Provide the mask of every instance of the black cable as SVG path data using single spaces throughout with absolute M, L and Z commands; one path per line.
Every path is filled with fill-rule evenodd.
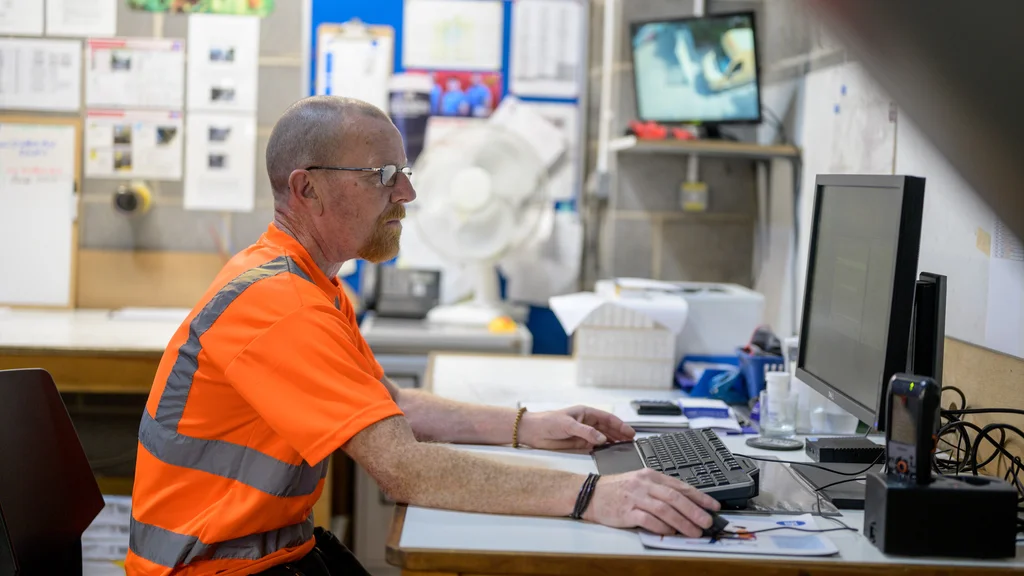
M 785 128 L 784 123 L 778 115 L 770 108 L 762 103 L 762 110 L 768 113 L 772 118 L 773 123 L 778 130 L 781 139 L 783 144 L 788 144 L 789 140 Z
M 868 472 L 883 459 L 885 455 L 884 449 L 866 469 L 855 472 L 843 472 L 825 467 L 814 463 L 793 461 L 777 460 L 766 458 L 751 456 L 738 453 L 734 453 L 734 456 L 738 456 L 757 461 L 761 461 L 774 463 L 791 464 L 796 464 L 819 469 L 843 476 L 859 476 Z
M 860 476 L 858 477 L 850 478 L 830 483 L 815 489 L 815 492 L 820 492 L 837 485 L 858 481 L 862 481 L 866 480 L 866 476 Z
M 773 531 L 778 530 L 789 530 L 808 533 L 825 533 L 839 531 L 858 531 L 854 528 L 845 525 L 842 527 L 823 529 L 809 529 L 784 526 L 779 526 L 750 531 L 736 532 L 728 531 L 724 531 L 721 533 L 736 537 Z
M 973 408 L 975 409 L 952 410 L 942 410 L 940 414 L 947 415 L 983 414 L 1011 414 L 1024 415 L 1024 409 L 1002 408 Z
M 989 440 L 1001 454 L 1005 455 L 1012 462 L 1019 461 L 1015 456 L 1005 449 L 1003 443 L 1005 440 L 1005 433 L 1001 430 L 1009 430 L 1016 433 L 1024 440 L 1024 431 L 1009 424 L 1002 423 L 1000 424 L 990 424 L 982 428 L 975 440 L 972 450 L 976 456 L 979 447 L 983 438 Z M 1002 437 L 1000 443 L 996 443 L 988 434 L 989 430 L 1000 429 Z M 976 476 L 978 465 L 975 458 L 974 466 L 972 471 Z M 990 455 L 990 458 L 981 465 L 982 467 L 995 458 Z
M 958 388 L 951 386 L 943 386 L 940 391 L 940 396 L 942 392 L 948 390 L 953 391 L 959 395 L 961 399 L 960 410 L 963 410 L 967 408 L 967 402 L 965 394 Z
M 1014 485 L 1018 492 L 1018 502 L 1024 502 L 1024 485 L 1018 472 L 1024 469 L 1024 463 L 1004 447 L 1007 429 L 1024 439 L 1024 432 L 1012 425 L 998 423 L 980 427 L 970 422 L 957 420 L 943 426 L 939 432 L 940 436 L 955 428 L 962 434 L 966 434 L 965 429 L 974 430 L 977 434 L 968 448 L 967 458 L 963 460 L 958 459 L 954 470 L 957 474 L 970 470 L 973 475 L 978 476 L 978 468 L 984 467 L 1001 455 L 1006 457 L 1010 461 L 1008 474 L 1014 477 Z M 994 447 L 994 451 L 982 462 L 978 463 L 977 456 L 982 442 L 987 440 Z M 997 430 L 1001 433 L 998 442 L 989 434 Z M 936 460 L 933 455 L 933 462 Z

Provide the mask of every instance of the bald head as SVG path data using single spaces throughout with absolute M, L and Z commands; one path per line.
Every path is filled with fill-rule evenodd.
M 266 157 L 268 174 L 276 201 L 286 197 L 289 187 L 289 177 L 292 171 L 314 165 L 330 164 L 337 154 L 346 147 L 352 118 L 376 118 L 390 122 L 389 117 L 377 107 L 361 100 L 332 96 L 314 96 L 300 100 L 287 109 L 274 127 L 267 146 Z

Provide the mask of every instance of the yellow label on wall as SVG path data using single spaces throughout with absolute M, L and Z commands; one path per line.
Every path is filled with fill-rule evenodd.
M 703 212 L 707 210 L 708 202 L 708 188 L 706 183 L 700 182 L 685 182 L 680 186 L 681 198 L 681 206 L 684 211 L 697 212 Z

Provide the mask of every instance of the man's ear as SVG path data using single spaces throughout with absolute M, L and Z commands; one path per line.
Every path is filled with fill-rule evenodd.
M 321 197 L 318 193 L 312 180 L 309 176 L 308 172 L 304 170 L 294 170 L 289 177 L 289 186 L 290 192 L 299 196 L 303 204 L 308 205 L 312 213 L 319 216 L 323 214 L 325 208 Z

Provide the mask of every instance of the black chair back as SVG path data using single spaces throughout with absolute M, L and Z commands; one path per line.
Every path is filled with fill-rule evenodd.
M 21 576 L 64 575 L 80 576 L 82 572 L 81 536 L 105 504 L 69 415 L 50 374 L 42 369 L 0 370 L 0 574 Z

